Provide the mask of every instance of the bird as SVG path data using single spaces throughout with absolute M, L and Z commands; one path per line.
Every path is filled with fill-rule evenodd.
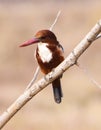
M 43 30 L 40 30 L 35 34 L 33 38 L 21 44 L 20 47 L 23 47 L 31 45 L 37 43 L 36 54 L 36 58 L 39 66 L 41 70 L 45 75 L 52 71 L 55 68 L 64 60 L 64 51 L 62 46 L 58 41 L 56 35 L 51 31 L 47 29 Z M 61 75 L 52 82 L 53 92 L 55 102 L 59 104 L 60 103 L 61 103 L 63 95 L 62 90 L 60 79 L 61 79 L 62 75 Z

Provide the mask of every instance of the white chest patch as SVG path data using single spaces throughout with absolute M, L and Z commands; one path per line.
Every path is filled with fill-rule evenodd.
M 52 57 L 52 52 L 48 49 L 47 45 L 49 44 L 45 43 L 38 43 L 38 49 L 39 57 L 40 55 L 42 62 L 43 60 L 43 63 L 47 62 L 47 63 L 51 61 Z

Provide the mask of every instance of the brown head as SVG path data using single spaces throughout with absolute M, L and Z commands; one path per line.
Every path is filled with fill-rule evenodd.
M 33 44 L 40 42 L 47 43 L 55 43 L 56 42 L 57 44 L 57 39 L 54 33 L 49 30 L 42 30 L 38 31 L 35 35 L 33 39 L 32 37 L 32 39 L 27 41 L 20 45 L 20 47 L 23 47 Z

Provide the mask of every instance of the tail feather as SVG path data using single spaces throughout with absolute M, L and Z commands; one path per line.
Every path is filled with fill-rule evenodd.
M 54 99 L 56 103 L 61 103 L 61 98 L 63 97 L 61 85 L 60 78 L 56 79 L 56 80 L 52 82 L 53 89 Z

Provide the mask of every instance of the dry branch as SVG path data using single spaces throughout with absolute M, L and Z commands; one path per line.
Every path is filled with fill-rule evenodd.
M 37 67 L 32 80 L 31 80 L 26 89 L 26 90 L 30 88 L 34 83 L 37 78 L 38 74 L 40 69 L 39 66 Z
M 75 64 L 76 64 L 78 59 L 83 53 L 91 44 L 94 41 L 101 31 L 101 20 L 100 20 L 85 37 L 74 49 L 64 61 L 57 67 L 51 72 L 44 77 L 42 78 L 30 88 L 23 93 L 7 110 L 0 116 L 0 128 L 2 128 L 12 117 L 13 116 L 14 116 L 16 112 L 22 108 L 29 100 L 43 89 L 50 83 L 54 80 L 60 75 L 63 73 L 69 68 Z

